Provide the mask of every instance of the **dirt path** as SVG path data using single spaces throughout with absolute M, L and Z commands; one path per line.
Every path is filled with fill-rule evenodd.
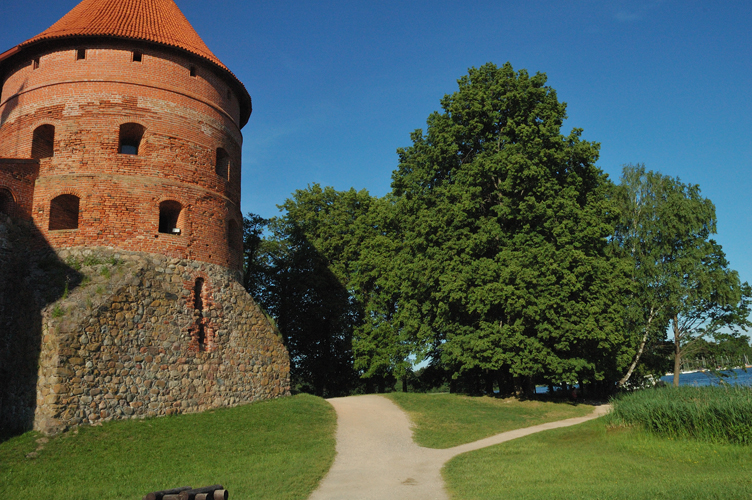
M 608 410 L 606 406 L 599 407 L 589 416 L 569 419 L 506 432 L 474 442 L 447 449 L 431 449 L 418 446 L 412 439 L 411 423 L 405 412 L 388 399 L 377 395 L 328 399 L 336 410 L 338 424 L 335 462 L 317 490 L 311 495 L 310 500 L 424 500 L 448 500 L 440 471 L 445 462 L 456 455 L 545 430 L 575 425 L 605 414 Z

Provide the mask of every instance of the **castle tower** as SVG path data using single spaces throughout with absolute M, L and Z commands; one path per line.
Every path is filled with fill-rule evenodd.
M 240 205 L 242 128 L 251 116 L 251 98 L 243 85 L 207 47 L 172 0 L 84 0 L 47 30 L 0 55 L 0 284 L 0 431 L 35 429 L 50 433 L 101 420 L 151 417 L 231 406 L 289 394 L 289 356 L 275 327 L 238 281 L 242 267 L 242 219 Z
M 84 0 L 49 29 L 0 55 L 0 158 L 40 160 L 31 204 L 17 209 L 30 215 L 52 248 L 98 246 L 153 253 L 217 264 L 237 270 L 241 268 L 242 241 L 240 199 L 242 129 L 251 115 L 251 98 L 241 82 L 210 51 L 172 0 Z M 22 188 L 0 178 L 0 211 L 20 202 Z

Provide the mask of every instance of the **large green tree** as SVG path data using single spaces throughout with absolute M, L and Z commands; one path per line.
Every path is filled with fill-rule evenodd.
M 259 301 L 275 319 L 290 353 L 292 382 L 297 389 L 325 396 L 345 395 L 358 385 L 357 375 L 353 365 L 352 338 L 354 328 L 362 323 L 362 309 L 354 294 L 354 283 L 360 282 L 357 277 L 362 225 L 359 221 L 368 211 L 373 200 L 367 192 L 351 190 L 342 192 L 315 184 L 305 189 L 297 190 L 280 207 L 283 214 L 268 221 L 268 233 L 263 240 L 259 240 L 260 229 L 265 221 L 251 215 L 245 219 L 246 237 L 246 289 L 256 293 Z
M 709 237 L 716 232 L 715 207 L 711 201 L 701 196 L 699 186 L 682 183 L 679 179 L 646 170 L 644 165 L 626 165 L 623 170 L 621 181 L 614 195 L 622 216 L 616 227 L 614 242 L 630 260 L 632 288 L 628 303 L 626 329 L 639 335 L 639 347 L 628 370 L 620 381 L 620 385 L 626 384 L 645 352 L 661 347 L 670 325 L 673 334 L 674 384 L 678 386 L 682 355 L 691 353 L 698 339 L 724 331 L 735 334 L 748 326 L 750 288 L 746 283 L 741 283 L 737 273 L 730 269 L 719 244 Z
M 461 374 L 472 371 L 483 374 L 487 383 L 502 374 L 532 381 L 536 379 L 557 383 L 593 383 L 613 380 L 630 358 L 621 326 L 622 305 L 618 298 L 629 285 L 623 259 L 608 255 L 607 246 L 616 211 L 608 194 L 613 185 L 595 164 L 599 145 L 582 140 L 579 128 L 564 136 L 560 132 L 567 107 L 546 84 L 546 75 L 515 72 L 509 63 L 500 68 L 490 63 L 473 69 L 458 81 L 460 90 L 441 99 L 442 111 L 429 116 L 425 135 L 421 129 L 411 134 L 412 146 L 399 150 L 399 166 L 393 175 L 394 210 L 400 226 L 400 249 L 392 261 L 393 281 L 399 285 L 397 307 L 393 318 L 403 339 Z
M 674 343 L 674 369 L 673 386 L 679 386 L 681 367 L 681 361 L 684 356 L 695 354 L 699 346 L 699 340 L 724 334 L 730 337 L 738 337 L 752 325 L 749 320 L 752 291 L 747 283 L 741 283 L 737 272 L 730 269 L 729 264 L 719 244 L 710 239 L 703 248 L 705 255 L 686 270 L 681 277 L 678 295 L 669 310 L 672 315 L 672 331 Z
M 405 284 L 400 277 L 398 260 L 402 247 L 401 221 L 397 216 L 394 197 L 388 196 L 373 201 L 367 214 L 360 220 L 362 237 L 358 240 L 359 258 L 356 264 L 358 270 L 351 275 L 354 296 L 361 306 L 363 313 L 363 320 L 354 332 L 353 345 L 355 360 L 355 368 L 359 370 L 366 381 L 376 383 L 380 388 L 387 382 L 394 378 L 401 380 L 403 391 L 407 391 L 407 381 L 414 363 L 420 360 L 421 350 L 412 337 L 405 335 L 406 330 L 402 323 L 406 318 L 415 319 L 420 317 L 405 314 L 401 291 Z
M 266 269 L 264 242 L 263 233 L 270 221 L 256 214 L 249 213 L 243 219 L 243 284 L 245 288 L 253 297 L 260 298 L 263 293 L 263 286 L 266 281 L 264 276 Z

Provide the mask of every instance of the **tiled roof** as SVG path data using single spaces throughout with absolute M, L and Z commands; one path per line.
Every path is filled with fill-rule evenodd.
M 41 42 L 69 38 L 92 37 L 111 37 L 145 41 L 177 48 L 193 54 L 211 62 L 222 70 L 237 83 L 242 91 L 240 97 L 241 111 L 240 124 L 241 128 L 246 124 L 251 113 L 252 107 L 250 96 L 242 83 L 208 48 L 173 0 L 83 0 L 66 15 L 42 33 L 0 54 L 0 63 L 19 53 L 26 48 Z
M 185 17 L 173 0 L 83 0 L 67 14 L 45 31 L 21 44 L 21 47 L 45 40 L 71 37 L 90 36 L 109 36 L 142 40 L 179 48 L 200 56 L 229 71 L 209 49 Z

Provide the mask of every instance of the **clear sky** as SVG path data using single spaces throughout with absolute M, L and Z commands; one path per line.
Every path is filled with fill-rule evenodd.
M 622 164 L 644 162 L 648 168 L 695 183 L 718 207 L 718 240 L 743 279 L 752 282 L 749 248 L 752 244 L 752 125 L 752 3 L 748 0 L 699 1 L 687 0 L 456 1 L 258 0 L 176 0 L 179 6 L 213 52 L 244 82 L 253 99 L 254 112 L 244 131 L 242 210 L 268 217 L 278 214 L 277 206 L 295 190 L 315 182 L 342 190 L 354 187 L 382 197 L 390 188 L 391 172 L 397 167 L 396 148 L 410 145 L 409 132 L 424 127 L 427 116 L 439 107 L 439 98 L 456 90 L 456 80 L 472 66 L 509 61 L 517 69 L 546 73 L 560 100 L 569 103 L 565 134 L 573 127 L 584 128 L 584 138 L 601 143 L 600 167 L 617 181 Z M 0 1 L 0 52 L 41 32 L 74 7 L 78 0 Z

